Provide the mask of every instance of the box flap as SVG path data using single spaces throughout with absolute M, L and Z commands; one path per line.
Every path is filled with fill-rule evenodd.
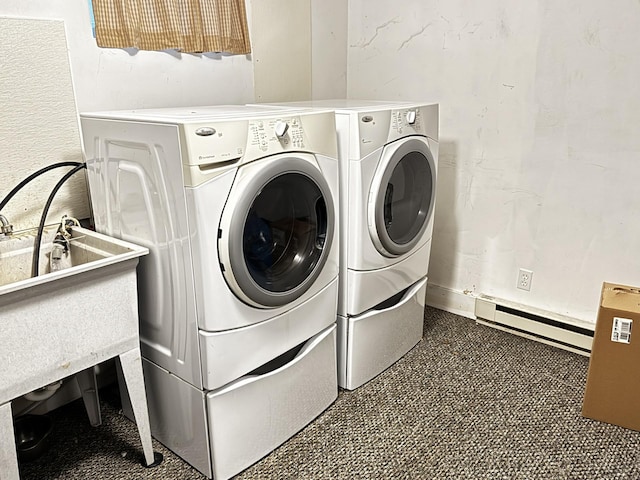
M 640 313 L 640 288 L 610 283 L 604 283 L 603 285 L 601 303 L 601 307 L 624 310 L 630 312 Z

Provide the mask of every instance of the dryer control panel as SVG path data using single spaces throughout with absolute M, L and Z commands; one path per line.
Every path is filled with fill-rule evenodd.
M 390 137 L 395 133 L 401 136 L 409 134 L 426 134 L 423 127 L 423 118 L 421 110 L 417 108 L 410 108 L 412 109 L 393 110 L 391 113 L 391 126 Z
M 359 142 L 358 149 L 359 153 L 355 158 L 361 158 L 390 142 L 411 135 L 424 135 L 437 141 L 438 131 L 438 105 L 431 105 L 415 106 L 393 109 L 359 112 L 358 117 Z

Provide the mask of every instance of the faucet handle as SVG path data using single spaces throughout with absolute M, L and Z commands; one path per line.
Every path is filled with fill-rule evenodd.
M 13 232 L 13 225 L 10 224 L 8 220 L 4 215 L 0 214 L 0 232 L 6 236 L 10 236 Z

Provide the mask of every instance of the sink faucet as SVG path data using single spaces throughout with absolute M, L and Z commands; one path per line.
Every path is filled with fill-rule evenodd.
M 13 227 L 8 220 L 4 215 L 0 214 L 0 232 L 6 236 L 12 235 L 13 231 Z

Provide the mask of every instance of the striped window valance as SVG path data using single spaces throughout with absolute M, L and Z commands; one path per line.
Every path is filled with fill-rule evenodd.
M 116 48 L 137 48 L 143 50 L 159 50 L 174 49 L 184 52 L 223 52 L 235 54 L 246 54 L 251 52 L 244 0 L 93 0 L 96 39 L 99 47 Z

